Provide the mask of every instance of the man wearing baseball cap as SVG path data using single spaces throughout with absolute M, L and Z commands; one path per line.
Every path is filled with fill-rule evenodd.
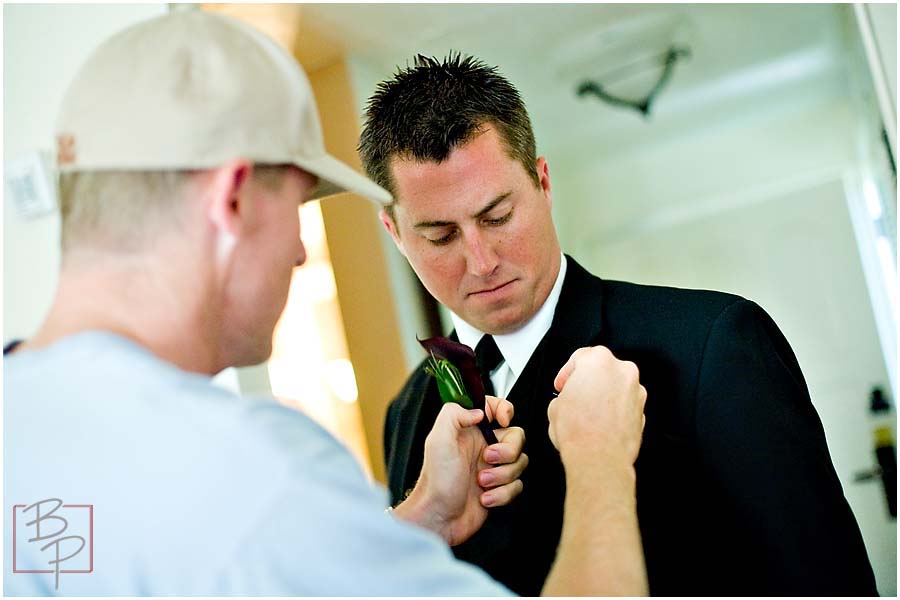
M 8 595 L 495 595 L 510 593 L 475 567 L 455 561 L 447 548 L 470 537 L 487 518 L 479 478 L 489 472 L 494 505 L 509 503 L 521 489 L 519 476 L 526 465 L 521 429 L 497 429 L 499 443 L 486 448 L 475 425 L 484 414 L 446 405 L 428 438 L 422 475 L 409 498 L 387 515 L 385 490 L 368 483 L 352 457 L 335 439 L 303 415 L 264 398 L 244 398 L 212 386 L 209 377 L 227 367 L 259 364 L 270 355 L 272 331 L 285 303 L 292 270 L 304 262 L 297 204 L 347 190 L 387 204 L 387 192 L 326 153 L 312 93 L 302 69 L 270 39 L 232 19 L 197 11 L 178 11 L 127 29 L 104 43 L 81 68 L 66 94 L 57 125 L 63 255 L 58 290 L 48 317 L 33 337 L 7 350 L 4 386 L 4 484 L 7 521 L 4 593 Z M 551 437 L 576 478 L 569 480 L 566 523 L 556 565 L 544 591 L 563 594 L 644 593 L 646 589 L 634 504 L 634 463 L 639 445 L 645 394 L 633 366 L 598 348 L 578 350 L 557 378 L 560 397 L 551 404 Z M 508 425 L 513 409 L 507 401 L 490 398 L 487 415 Z

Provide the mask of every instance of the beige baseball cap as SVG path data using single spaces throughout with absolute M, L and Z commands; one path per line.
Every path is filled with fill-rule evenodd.
M 178 10 L 131 27 L 111 37 L 95 51 L 77 73 L 64 96 L 56 128 L 60 172 L 106 170 L 180 170 L 214 168 L 233 158 L 245 158 L 261 164 L 293 164 L 321 178 L 313 197 L 320 198 L 343 191 L 355 192 L 384 205 L 392 200 L 388 192 L 326 152 L 314 97 L 308 79 L 296 61 L 267 36 L 232 18 L 197 10 Z

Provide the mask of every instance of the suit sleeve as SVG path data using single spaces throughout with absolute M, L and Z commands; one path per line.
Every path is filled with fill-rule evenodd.
M 697 390 L 696 431 L 699 455 L 729 514 L 724 525 L 733 541 L 742 545 L 757 564 L 746 564 L 742 576 L 755 578 L 763 592 L 778 595 L 876 595 L 874 578 L 858 525 L 847 502 L 830 457 L 822 424 L 813 406 L 803 375 L 789 344 L 770 317 L 756 304 L 740 299 L 723 310 L 710 329 L 701 364 Z

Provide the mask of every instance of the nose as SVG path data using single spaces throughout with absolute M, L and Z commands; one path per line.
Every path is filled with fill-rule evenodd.
M 470 273 L 478 277 L 486 277 L 492 274 L 498 266 L 499 258 L 491 246 L 490 242 L 486 240 L 481 232 L 477 232 L 466 237 L 465 245 L 466 249 L 467 268 Z
M 306 262 L 307 256 L 304 245 L 302 240 L 298 240 L 299 242 L 299 251 L 295 265 L 297 267 L 301 266 Z

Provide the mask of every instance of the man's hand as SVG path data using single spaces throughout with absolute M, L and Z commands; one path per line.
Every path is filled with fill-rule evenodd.
M 566 494 L 563 529 L 556 560 L 543 589 L 543 595 L 584 596 L 635 596 L 648 594 L 648 587 L 636 510 L 634 463 L 638 455 L 644 423 L 643 409 L 648 395 L 640 382 L 636 364 L 617 360 L 607 348 L 599 347 L 578 349 L 558 374 L 554 384 L 560 394 L 548 407 L 550 438 L 559 451 L 566 471 Z
M 598 457 L 608 460 L 616 460 L 628 466 L 633 465 L 638 455 L 645 419 L 643 411 L 647 395 L 639 380 L 638 368 L 633 362 L 617 360 L 608 349 L 602 346 L 577 349 L 559 372 L 553 385 L 561 394 L 548 405 L 549 429 L 550 439 L 560 452 L 564 462 L 569 458 L 573 460 L 587 459 L 596 463 Z
M 513 415 L 513 406 L 508 401 L 488 396 L 486 400 L 488 419 L 494 418 L 505 428 L 494 430 L 499 442 L 488 447 L 476 425 L 485 416 L 481 410 L 467 410 L 453 403 L 444 404 L 434 426 L 426 439 L 423 466 L 418 482 L 409 497 L 393 511 L 396 516 L 415 523 L 439 534 L 451 545 L 462 543 L 478 530 L 486 520 L 488 508 L 509 504 L 522 490 L 522 483 L 519 479 L 529 460 L 522 452 L 525 432 L 520 428 L 508 427 Z

